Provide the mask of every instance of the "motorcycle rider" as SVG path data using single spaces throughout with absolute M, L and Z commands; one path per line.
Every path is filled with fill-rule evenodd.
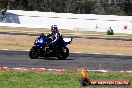
M 59 48 L 59 49 L 63 47 L 63 38 L 61 34 L 58 30 L 58 29 L 57 25 L 52 25 L 51 28 L 51 33 L 48 35 L 46 36 L 51 38 L 51 42 L 48 44 L 52 47 L 56 47 Z

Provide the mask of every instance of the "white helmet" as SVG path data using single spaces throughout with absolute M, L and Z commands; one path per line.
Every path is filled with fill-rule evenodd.
M 59 30 L 58 29 L 57 25 L 52 25 L 51 28 L 51 30 L 55 31 Z

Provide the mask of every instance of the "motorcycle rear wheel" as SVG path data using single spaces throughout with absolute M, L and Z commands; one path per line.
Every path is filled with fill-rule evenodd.
M 29 57 L 32 59 L 36 59 L 39 58 L 39 54 L 38 47 L 34 46 L 30 49 L 29 53 Z
M 67 58 L 69 55 L 69 49 L 67 47 L 63 47 L 61 51 L 59 53 L 57 57 L 59 60 L 63 60 Z

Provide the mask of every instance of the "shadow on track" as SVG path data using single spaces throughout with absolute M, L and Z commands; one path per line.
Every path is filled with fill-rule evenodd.
M 54 57 L 41 57 L 37 59 L 49 60 L 75 60 L 73 59 L 68 59 L 70 58 L 66 59 L 58 59 Z

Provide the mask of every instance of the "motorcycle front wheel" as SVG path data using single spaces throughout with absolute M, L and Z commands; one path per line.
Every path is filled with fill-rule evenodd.
M 59 53 L 57 57 L 59 60 L 63 60 L 67 58 L 69 55 L 69 49 L 67 47 L 63 47 L 61 51 Z
M 39 57 L 39 53 L 38 48 L 37 46 L 33 46 L 30 50 L 29 53 L 29 57 L 32 59 L 37 59 Z

